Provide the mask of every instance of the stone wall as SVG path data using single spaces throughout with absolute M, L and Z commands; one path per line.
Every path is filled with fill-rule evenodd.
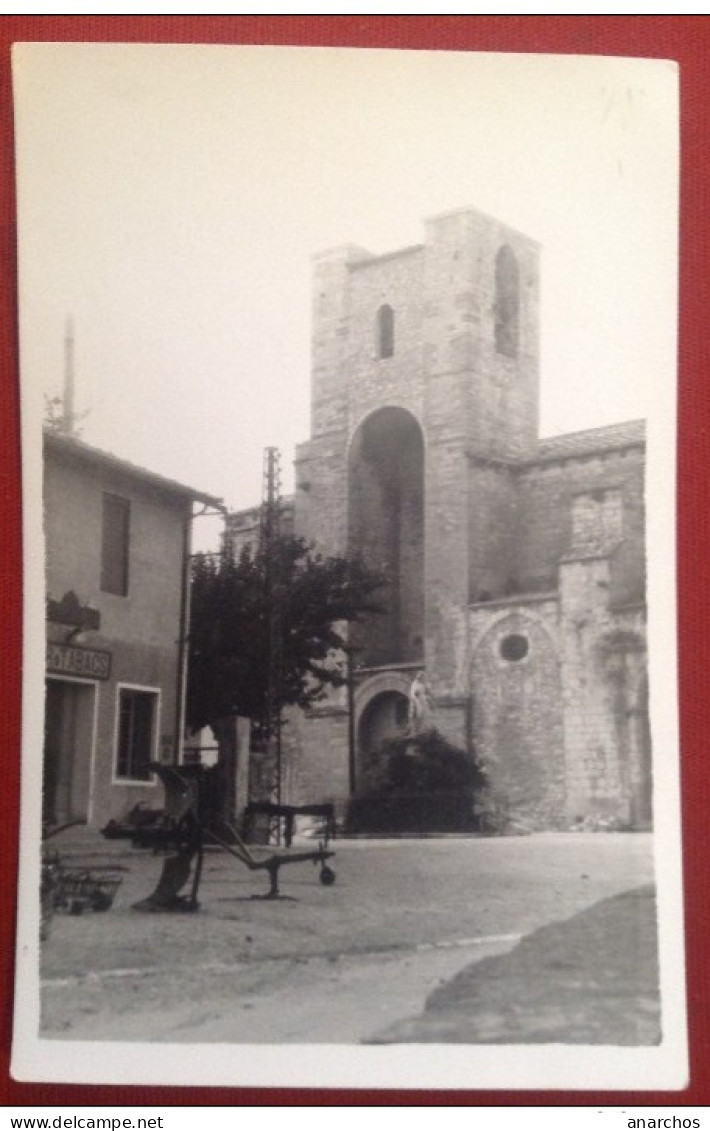
M 513 817 L 535 828 L 564 826 L 578 817 L 602 815 L 643 824 L 650 812 L 650 747 L 644 685 L 644 443 L 639 423 L 538 441 L 539 249 L 535 242 L 473 209 L 438 216 L 426 223 L 425 243 L 380 257 L 349 247 L 316 258 L 314 289 L 312 436 L 297 455 L 296 530 L 329 553 L 363 548 L 371 565 L 398 563 L 389 618 L 364 630 L 372 645 L 368 660 L 389 665 L 392 679 L 404 660 L 418 661 L 417 601 L 423 600 L 423 658 L 441 732 L 461 747 L 473 743 L 489 769 L 493 791 Z M 344 797 L 347 791 L 347 712 L 332 709 L 304 717 L 292 730 L 299 796 Z M 420 427 L 423 444 L 423 533 L 406 487 L 411 474 L 393 451 L 406 435 L 378 430 L 382 412 L 404 413 Z M 363 469 L 363 435 L 380 451 Z M 382 319 L 393 331 L 383 352 Z
M 650 823 L 650 736 L 648 732 L 647 705 L 642 702 L 646 663 L 644 610 L 640 608 L 617 613 L 610 605 L 611 563 L 607 555 L 571 556 L 560 568 L 560 630 L 562 665 L 562 697 L 564 706 L 567 803 L 570 818 L 611 818 L 626 823 Z
M 480 456 L 522 458 L 533 456 L 538 434 L 539 360 L 539 247 L 534 241 L 490 217 L 469 208 L 436 217 L 427 222 L 425 291 L 427 296 L 424 333 L 424 366 L 427 376 L 428 415 L 439 419 L 448 414 L 465 436 L 468 448 Z M 505 355 L 496 348 L 496 256 L 503 247 L 511 248 L 519 267 L 519 343 L 514 356 Z M 451 379 L 461 374 L 460 382 Z
M 468 556 L 469 569 L 468 588 L 468 599 L 473 602 L 505 596 L 521 591 L 518 575 L 520 502 L 516 478 L 510 467 L 470 460 L 468 500 L 469 507 Z
M 558 634 L 558 602 L 550 597 L 542 601 L 505 601 L 471 608 L 471 694 L 474 749 L 485 765 L 493 797 L 504 817 L 508 817 L 531 828 L 552 828 L 566 825 L 565 759 Z
M 283 762 L 282 795 L 284 802 L 290 804 L 304 804 L 318 802 L 334 802 L 339 817 L 343 815 L 350 792 L 349 773 L 348 714 L 342 695 L 337 695 L 326 705 L 306 712 L 294 709 L 285 714 L 286 723 L 282 732 L 282 758 Z
M 583 507 L 591 517 L 593 509 L 601 505 L 601 493 L 614 493 L 618 500 L 618 531 L 610 576 L 612 604 L 621 605 L 643 599 L 645 583 L 644 508 L 644 448 L 638 444 L 625 449 L 577 458 L 542 462 L 521 472 L 518 477 L 520 497 L 517 548 L 517 578 L 521 591 L 547 589 L 556 584 L 557 565 L 573 545 L 573 515 L 576 511 L 579 520 Z

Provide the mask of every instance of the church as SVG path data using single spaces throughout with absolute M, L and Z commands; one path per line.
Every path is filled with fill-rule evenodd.
M 332 800 L 341 809 L 360 783 L 368 760 L 385 739 L 405 729 L 412 681 L 423 672 L 437 730 L 483 762 L 495 803 L 506 818 L 532 829 L 587 827 L 651 827 L 652 784 L 646 655 L 644 512 L 645 429 L 639 420 L 546 439 L 538 435 L 540 247 L 532 239 L 471 208 L 427 220 L 423 243 L 378 256 L 350 245 L 315 256 L 313 286 L 311 436 L 297 451 L 292 521 L 295 532 L 326 554 L 357 553 L 388 577 L 384 614 L 351 630 L 351 682 L 307 713 L 291 713 L 283 733 L 284 801 Z M 245 515 L 232 515 L 228 527 L 238 542 Z

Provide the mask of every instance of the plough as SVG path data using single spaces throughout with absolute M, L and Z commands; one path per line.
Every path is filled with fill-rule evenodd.
M 269 846 L 252 851 L 232 825 L 220 817 L 214 771 L 200 766 L 168 766 L 153 763 L 150 768 L 158 775 L 165 789 L 165 811 L 162 820 L 134 831 L 133 842 L 142 847 L 164 848 L 169 851 L 157 887 L 151 895 L 133 905 L 135 909 L 145 911 L 196 911 L 199 906 L 197 898 L 202 873 L 205 844 L 215 844 L 242 863 L 249 871 L 266 871 L 270 889 L 263 895 L 252 898 L 279 899 L 279 871 L 285 865 L 307 862 L 319 866 L 319 880 L 328 887 L 335 882 L 335 873 L 326 862 L 335 855 L 328 847 L 330 827 L 327 823 L 321 840 L 316 849 L 294 851 L 274 849 Z M 180 894 L 193 873 L 188 897 Z M 116 827 L 106 826 L 105 835 L 116 836 Z

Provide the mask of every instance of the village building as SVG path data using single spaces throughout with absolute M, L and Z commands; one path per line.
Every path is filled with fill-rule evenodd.
M 44 523 L 46 546 L 46 696 L 43 795 L 43 819 L 52 825 L 78 819 L 99 827 L 141 802 L 161 807 L 162 790 L 148 767 L 152 761 L 180 761 L 184 723 L 186 656 L 191 530 L 194 509 L 221 510 L 221 501 L 101 451 L 56 428 L 44 432 Z
M 340 807 L 362 783 L 365 764 L 387 737 L 405 731 L 412 681 L 423 671 L 438 731 L 482 760 L 500 810 L 531 828 L 566 827 L 581 820 L 647 828 L 651 821 L 651 762 L 646 665 L 644 510 L 645 432 L 640 420 L 542 440 L 538 435 L 540 249 L 534 240 L 471 208 L 427 221 L 425 243 L 380 256 L 349 245 L 317 256 L 314 269 L 311 434 L 296 455 L 295 532 L 326 554 L 361 553 L 371 566 L 388 574 L 385 613 L 352 631 L 353 683 L 307 713 L 292 712 L 283 733 L 284 789 L 290 801 L 334 800 Z M 230 516 L 228 531 L 248 525 L 243 516 Z
M 262 506 L 255 506 L 244 510 L 232 512 L 225 516 L 225 544 L 236 559 L 245 551 L 252 556 L 256 553 L 260 545 L 261 533 Z M 295 501 L 292 495 L 280 497 L 278 502 L 279 520 L 279 535 L 283 538 L 297 537 L 294 527 L 294 519 Z

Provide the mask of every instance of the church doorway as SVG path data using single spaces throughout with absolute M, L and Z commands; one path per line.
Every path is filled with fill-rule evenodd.
M 361 715 L 358 728 L 358 748 L 360 756 L 361 778 L 366 783 L 377 771 L 377 755 L 386 742 L 403 734 L 407 726 L 409 704 L 407 696 L 398 691 L 388 690 L 375 695 L 367 704 Z
M 404 662 L 419 662 L 423 659 L 424 497 L 424 444 L 420 425 L 408 411 L 397 407 L 385 407 L 371 414 L 357 429 L 350 446 L 348 485 L 348 544 L 350 553 L 359 553 L 370 568 L 382 572 L 388 581 L 377 597 L 385 611 L 354 627 L 352 642 L 360 665 L 375 666 Z

